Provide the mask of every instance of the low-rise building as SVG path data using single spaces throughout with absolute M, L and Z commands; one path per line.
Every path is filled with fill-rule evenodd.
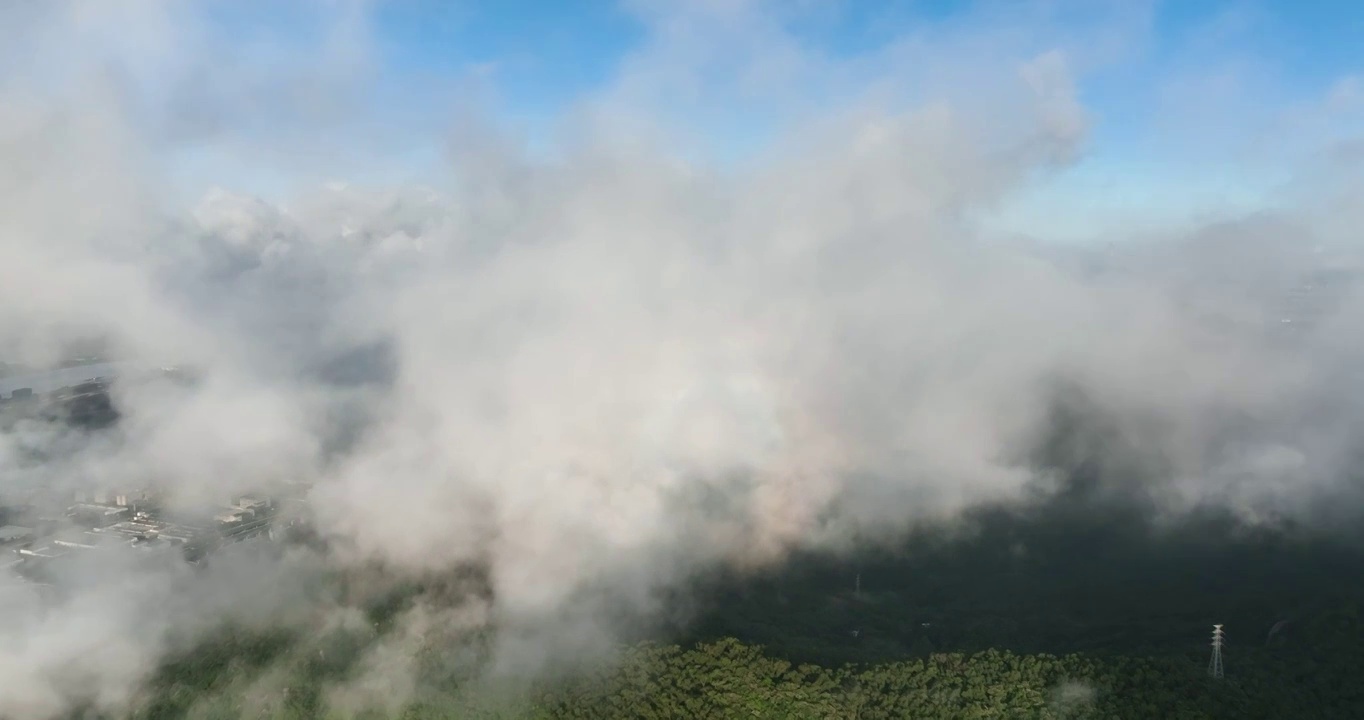
M 131 516 L 131 510 L 127 507 L 90 503 L 78 503 L 68 509 L 67 516 L 77 523 L 90 528 L 98 528 L 105 527 L 121 521 Z
M 33 539 L 34 533 L 31 528 L 14 525 L 5 525 L 0 527 L 0 546 L 6 546 L 21 543 Z

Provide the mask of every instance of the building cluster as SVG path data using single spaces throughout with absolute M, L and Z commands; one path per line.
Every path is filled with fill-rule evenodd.
M 286 486 L 269 496 L 243 495 L 226 499 L 222 504 L 189 511 L 167 502 L 154 491 L 135 489 L 75 490 L 37 487 L 22 495 L 10 487 L 8 496 L 0 496 L 0 585 L 17 578 L 45 587 L 58 573 L 50 572 L 63 562 L 109 551 L 167 551 L 180 553 L 189 562 L 198 563 L 219 546 L 260 536 L 282 539 L 306 537 L 306 484 Z M 4 379 L 0 384 L 0 430 L 24 420 L 50 421 L 93 429 L 114 423 L 119 418 L 112 399 L 113 370 L 103 374 L 93 365 Z M 176 383 L 193 383 L 197 376 L 180 368 L 170 367 L 126 377 L 118 372 L 118 382 L 166 379 Z
M 195 513 L 167 512 L 152 492 L 70 493 L 44 492 L 0 507 L 0 569 L 8 569 L 31 581 L 44 582 L 53 563 L 97 552 L 122 549 L 179 551 L 189 562 L 198 562 L 213 550 L 227 543 L 271 535 L 279 504 L 274 498 L 251 495 L 240 496 L 218 508 Z

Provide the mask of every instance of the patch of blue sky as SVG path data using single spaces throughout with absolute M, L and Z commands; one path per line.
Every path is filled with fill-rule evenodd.
M 1082 157 L 1072 168 L 1038 181 L 1001 210 L 995 221 L 1026 232 L 1084 237 L 1103 219 L 1124 215 L 1176 219 L 1207 207 L 1233 210 L 1264 203 L 1284 177 L 1285 134 L 1305 117 L 1316 121 L 1318 108 L 1364 69 L 1364 4 L 1338 0 L 1128 0 L 1042 0 L 1033 4 L 1000 0 L 797 0 L 766 4 L 782 13 L 780 24 L 789 39 L 835 63 L 872 55 L 903 36 L 971 38 L 972 33 L 1013 29 L 1042 50 L 1056 44 L 1073 52 L 1079 97 L 1094 121 Z M 580 101 L 613 86 L 625 66 L 657 37 L 637 6 L 652 0 L 502 0 L 498 1 L 384 0 L 374 5 L 370 39 L 377 69 L 368 97 L 374 118 L 402 129 L 409 139 L 367 172 L 374 179 L 436 176 L 452 109 L 461 104 L 486 105 L 535 143 Z M 678 105 L 726 158 L 764 145 L 771 126 L 760 105 L 731 112 L 722 107 L 689 107 Z M 254 13 L 226 9 L 215 20 L 223 33 L 293 38 L 290 42 L 321 44 L 314 18 L 301 11 L 248 3 Z M 1312 132 L 1351 132 L 1325 119 L 1293 142 L 1308 143 Z

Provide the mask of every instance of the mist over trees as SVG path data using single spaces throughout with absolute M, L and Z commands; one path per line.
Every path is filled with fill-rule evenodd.
M 487 93 L 486 74 L 397 85 L 382 1 L 300 4 L 282 41 L 264 4 L 56 1 L 0 4 L 0 519 L 0 718 L 435 716 L 1098 717 L 1355 717 L 1360 697 L 1345 674 L 1358 666 L 1361 490 L 1359 177 L 1346 165 L 1360 110 L 1341 79 L 1286 117 L 1224 116 L 1274 130 L 1276 159 L 1292 186 L 1254 210 L 1215 208 L 1175 226 L 1130 226 L 1116 220 L 1081 247 L 1000 227 L 1008 206 L 1083 161 L 1098 118 L 1083 90 L 1143 44 L 1150 16 L 1114 5 L 1090 13 L 1069 2 L 971 10 L 971 22 L 927 25 L 845 58 L 810 43 L 798 30 L 824 11 L 802 3 L 624 3 L 640 41 L 603 80 L 538 129 L 525 130 Z M 1224 622 L 1230 638 L 1225 683 L 1204 678 L 1204 634 Z M 757 117 L 763 140 L 736 154 L 724 132 Z M 1175 104 L 1161 120 L 1200 138 L 1192 109 Z M 410 156 L 438 166 L 417 178 Z

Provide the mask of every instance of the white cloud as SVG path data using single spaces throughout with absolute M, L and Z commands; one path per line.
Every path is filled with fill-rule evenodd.
M 976 501 L 1014 498 L 1047 471 L 1035 457 L 1055 439 L 1059 386 L 1076 387 L 1121 440 L 1111 482 L 1154 493 L 1175 507 L 1204 500 L 1294 508 L 1337 491 L 1360 423 L 1348 407 L 1297 424 L 1337 389 L 1359 352 L 1354 340 L 1328 335 L 1306 356 L 1263 345 L 1257 311 L 1309 264 L 1292 250 L 1294 226 L 1253 218 L 1242 224 L 1099 259 L 1118 269 L 1089 277 L 1026 247 L 985 236 L 976 220 L 1080 150 L 1088 123 L 1065 52 L 1033 47 L 1022 30 L 907 42 L 847 66 L 805 50 L 756 4 L 651 16 L 657 39 L 626 63 L 618 83 L 584 102 L 577 128 L 552 159 L 528 157 L 494 128 L 452 135 L 455 182 L 443 189 L 334 186 L 284 204 L 219 192 L 194 209 L 164 207 L 157 124 L 106 95 L 71 86 L 0 112 L 0 335 L 22 358 L 50 358 L 70 335 L 97 328 L 133 359 L 193 361 L 206 380 L 186 397 L 141 390 L 120 394 L 126 428 L 112 440 L 69 453 L 40 472 L 167 483 L 183 502 L 292 478 L 311 479 L 318 525 L 335 543 L 327 562 L 353 569 L 370 560 L 401 576 L 482 566 L 490 584 L 487 612 L 505 667 L 532 667 L 558 652 L 600 649 L 621 617 L 657 611 L 657 595 L 705 566 L 767 562 L 794 548 L 833 546 L 857 532 L 893 532 L 921 517 L 950 516 Z M 204 627 L 231 603 L 144 616 L 127 586 L 92 583 L 92 591 L 0 650 L 0 666 L 26 668 L 22 694 L 0 691 L 0 714 L 46 718 L 85 691 L 116 707 L 164 650 L 163 638 Z M 306 168 L 316 146 L 289 147 L 312 122 L 349 124 L 354 106 L 295 103 L 317 87 L 347 97 L 346 69 L 295 58 L 276 70 L 254 109 L 255 71 L 205 75 L 203 106 L 243 110 L 250 132 L 221 131 L 246 152 L 282 153 Z M 768 155 L 728 170 L 676 151 L 673 120 L 738 86 L 758 99 L 798 97 L 807 74 L 826 89 L 851 78 L 827 106 L 794 102 Z M 86 654 L 60 627 L 110 627 L 127 613 L 155 631 L 113 636 L 119 656 Z M 339 704 L 367 704 L 405 649 L 402 635 L 367 661 L 373 676 L 334 695 Z M 79 693 L 50 678 L 74 656 L 91 665 Z M 211 68 L 220 57 L 170 42 L 171 57 Z M 50 17 L 40 24 L 49 36 L 80 38 L 80 28 Z M 202 580 L 235 601 L 261 589 L 221 585 L 214 573 Z M 417 630 L 449 618 L 439 608 L 406 620 Z M 290 565 L 255 557 L 285 589 Z M 206 587 L 158 569 L 157 582 Z M 1251 433 L 1226 417 L 1267 418 Z M 286 613 L 284 599 L 259 611 L 266 619 Z

